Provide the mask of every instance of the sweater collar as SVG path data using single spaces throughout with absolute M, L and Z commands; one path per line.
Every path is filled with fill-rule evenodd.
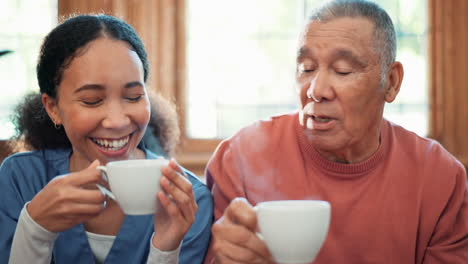
M 319 168 L 325 172 L 336 175 L 351 176 L 355 175 L 356 176 L 365 174 L 379 165 L 384 159 L 387 154 L 389 146 L 388 131 L 388 121 L 384 120 L 382 121 L 380 135 L 380 144 L 376 152 L 366 160 L 358 163 L 348 164 L 340 163 L 331 161 L 323 157 L 310 143 L 303 131 L 303 127 L 299 124 L 298 115 L 295 116 L 296 122 L 295 128 L 300 147 L 305 155 L 305 160 L 316 164 L 318 168 Z

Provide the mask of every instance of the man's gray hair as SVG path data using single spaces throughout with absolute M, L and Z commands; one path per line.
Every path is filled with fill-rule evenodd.
M 375 3 L 364 0 L 334 0 L 313 11 L 309 18 L 309 21 L 327 22 L 337 18 L 348 17 L 361 17 L 370 20 L 375 26 L 374 36 L 376 53 L 377 52 L 381 54 L 381 58 L 382 76 L 389 66 L 395 61 L 396 55 L 396 36 L 394 27 L 392 21 L 387 12 Z

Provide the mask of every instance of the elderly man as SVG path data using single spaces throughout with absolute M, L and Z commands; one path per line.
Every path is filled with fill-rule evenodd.
M 207 168 L 207 180 L 214 194 L 216 223 L 213 227 L 212 245 L 204 263 L 270 263 L 272 258 L 264 242 L 256 236 L 257 218 L 251 206 L 263 201 L 293 199 L 319 199 L 329 201 L 332 209 L 330 226 L 327 237 L 314 263 L 468 263 L 468 190 L 465 168 L 437 142 L 419 136 L 383 118 L 384 104 L 392 102 L 398 94 L 403 76 L 403 64 L 395 61 L 396 43 L 394 27 L 387 13 L 374 3 L 360 0 L 331 1 L 313 13 L 299 40 L 296 82 L 302 108 L 296 113 L 276 116 L 245 128 L 220 144 Z

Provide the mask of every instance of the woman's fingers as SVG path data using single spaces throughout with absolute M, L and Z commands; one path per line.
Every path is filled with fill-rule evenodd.
M 186 177 L 184 172 L 183 172 L 182 168 L 177 162 L 175 159 L 171 159 L 169 162 L 169 166 L 174 170 L 182 174 Z
M 183 180 L 183 184 L 179 183 L 178 185 L 174 184 L 174 181 L 171 182 L 167 177 L 163 176 L 160 182 L 164 192 L 165 198 L 167 198 L 168 203 L 172 203 L 181 213 L 184 218 L 188 221 L 193 221 L 195 214 L 197 210 L 197 205 L 195 201 L 192 189 L 192 185 L 187 181 Z M 178 179 L 182 178 L 182 176 L 177 176 Z M 180 187 L 182 184 L 182 188 Z
M 163 167 L 162 172 L 165 177 L 173 184 L 175 185 L 186 193 L 191 193 L 192 191 L 192 186 L 190 182 L 185 174 L 178 165 L 176 165 L 175 161 L 171 160 L 169 164 L 169 166 Z
M 101 181 L 101 173 L 95 167 L 99 165 L 99 161 L 95 161 L 87 168 L 81 171 L 62 176 L 57 177 L 46 185 L 41 191 L 37 193 L 28 205 L 28 212 L 33 219 L 39 224 L 50 231 L 56 232 L 60 232 L 95 216 L 101 212 L 103 208 L 103 203 L 106 197 L 95 187 L 95 183 Z
M 98 215 L 98 214 L 104 209 L 101 202 L 101 204 L 91 204 L 71 203 L 73 204 L 68 204 L 62 208 L 58 208 L 58 212 L 66 217 L 71 218 L 83 217 L 87 218 Z
M 67 202 L 74 204 L 82 204 L 87 205 L 85 204 L 94 205 L 102 205 L 102 203 L 106 200 L 106 196 L 99 190 L 97 189 L 89 190 L 91 189 L 74 188 L 70 188 L 68 196 L 64 197 L 62 201 Z
M 161 190 L 157 195 L 157 197 L 164 210 L 158 211 L 155 215 L 154 220 L 154 229 L 158 230 L 153 238 L 152 242 L 155 247 L 161 250 L 166 251 L 175 249 L 180 243 L 187 231 L 193 223 L 197 209 L 197 206 L 192 189 L 192 185 L 184 173 L 181 167 L 172 159 L 168 165 L 162 168 L 162 176 L 160 180 Z
M 95 168 L 99 165 L 99 160 L 95 160 L 94 162 L 90 164 L 87 168 L 81 171 L 71 173 L 65 176 L 61 176 L 61 177 L 56 179 L 56 180 L 51 181 L 51 183 L 57 184 L 61 183 L 67 185 L 77 186 L 81 186 L 88 185 L 92 183 L 97 183 L 102 181 L 102 176 L 100 171 Z
M 169 216 L 173 218 L 177 218 L 178 221 L 183 221 L 184 219 L 184 217 L 181 211 L 177 205 L 172 201 L 170 197 L 167 196 L 164 192 L 165 191 L 162 191 L 157 194 L 159 200 Z

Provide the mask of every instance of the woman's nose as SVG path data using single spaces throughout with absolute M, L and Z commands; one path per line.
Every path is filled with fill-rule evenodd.
M 115 103 L 116 104 L 110 104 L 107 110 L 105 117 L 102 122 L 102 126 L 106 128 L 121 128 L 126 126 L 130 124 L 131 123 L 130 118 L 126 112 L 125 112 L 123 107 L 119 104 Z

